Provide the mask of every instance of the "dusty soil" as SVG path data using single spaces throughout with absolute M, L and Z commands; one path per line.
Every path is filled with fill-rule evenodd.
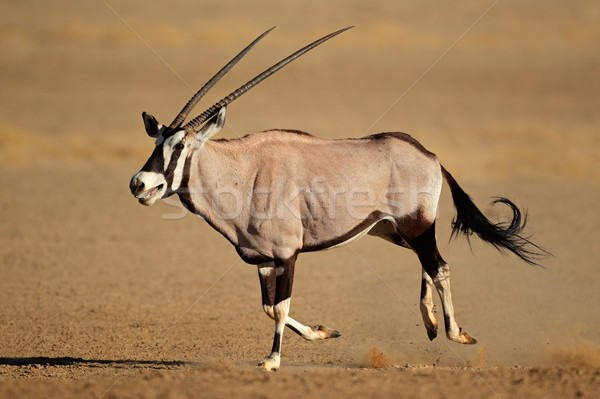
M 236 1 L 203 3 L 181 0 L 149 5 L 145 2 L 7 2 L 0 14 L 0 182 L 0 397 L 304 397 L 308 396 L 442 398 L 597 397 L 600 392 L 600 322 L 598 269 L 600 228 L 597 206 L 600 195 L 600 52 L 600 7 L 597 2 L 519 1 L 434 3 L 310 1 L 295 5 Z M 128 192 L 128 182 L 151 152 L 152 142 L 144 133 L 140 115 L 145 109 L 167 123 L 203 82 L 257 34 L 274 25 L 278 27 L 205 98 L 210 104 L 272 63 L 319 36 L 352 23 L 356 27 L 298 60 L 231 105 L 223 139 L 273 127 L 301 129 L 323 137 L 358 137 L 372 132 L 401 130 L 412 134 L 437 156 L 491 218 L 503 210 L 486 206 L 491 196 L 506 196 L 529 209 L 529 230 L 535 241 L 554 254 L 534 268 L 473 240 L 472 250 L 464 240 L 448 242 L 453 211 L 447 188 L 442 195 L 438 225 L 439 249 L 452 266 L 453 294 L 458 322 L 480 343 L 465 347 L 440 338 L 429 342 L 419 314 L 420 267 L 413 253 L 371 237 L 333 251 L 301 255 L 296 272 L 292 312 L 295 319 L 310 324 L 322 323 L 342 331 L 342 338 L 308 343 L 288 331 L 284 339 L 283 368 L 275 374 L 254 367 L 270 350 L 273 324 L 262 312 L 255 267 L 243 263 L 223 237 L 169 199 L 150 208 L 140 206 Z

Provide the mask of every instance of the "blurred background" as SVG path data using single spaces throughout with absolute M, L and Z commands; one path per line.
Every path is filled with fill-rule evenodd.
M 349 24 L 357 27 L 302 58 L 233 104 L 228 120 L 230 130 L 221 137 L 233 137 L 274 127 L 298 128 L 325 137 L 357 137 L 371 133 L 401 130 L 413 134 L 446 162 L 450 158 L 473 159 L 467 178 L 497 176 L 584 178 L 592 171 L 598 172 L 597 149 L 598 52 L 593 43 L 599 38 L 598 5 L 592 1 L 563 2 L 513 1 L 487 2 L 417 2 L 307 1 L 298 6 L 276 2 L 214 2 L 184 1 L 148 6 L 145 2 L 59 1 L 50 4 L 35 1 L 3 2 L 1 37 L 2 54 L 2 155 L 5 160 L 28 162 L 25 158 L 123 159 L 140 148 L 140 114 L 144 110 L 169 121 L 201 85 L 247 43 L 270 26 L 278 27 L 204 99 L 210 105 L 274 62 L 312 40 Z M 40 140 L 36 146 L 17 141 Z M 64 140 L 76 147 L 66 151 Z
M 271 128 L 294 128 L 327 138 L 358 137 L 383 131 L 404 131 L 414 136 L 439 158 L 491 218 L 506 210 L 486 207 L 491 195 L 506 196 L 529 209 L 533 239 L 556 256 L 544 260 L 545 269 L 530 267 L 474 241 L 472 251 L 463 239 L 448 244 L 450 221 L 454 214 L 447 192 L 442 196 L 438 237 L 443 255 L 453 267 L 453 286 L 458 319 L 481 343 L 479 347 L 446 346 L 441 339 L 429 344 L 418 314 L 420 270 L 414 254 L 369 237 L 346 249 L 300 257 L 292 312 L 299 321 L 327 324 L 344 332 L 344 339 L 312 347 L 289 334 L 284 346 L 290 363 L 360 365 L 371 347 L 378 347 L 394 362 L 457 365 L 480 358 L 484 346 L 489 365 L 544 364 L 563 360 L 573 353 L 590 363 L 586 353 L 598 354 L 600 323 L 598 269 L 600 150 L 600 4 L 596 1 L 304 1 L 295 3 L 271 1 L 116 1 L 1 1 L 0 7 L 0 172 L 3 188 L 0 198 L 0 348 L 3 356 L 70 356 L 100 358 L 196 359 L 211 356 L 252 363 L 266 355 L 273 327 L 260 308 L 260 295 L 254 267 L 242 264 L 228 242 L 191 214 L 173 222 L 164 216 L 180 211 L 167 203 L 144 209 L 129 195 L 128 181 L 149 156 L 154 144 L 144 133 L 141 112 L 146 111 L 168 124 L 198 88 L 255 37 L 272 26 L 278 26 L 211 91 L 192 114 L 197 114 L 278 60 L 327 33 L 349 25 L 355 27 L 303 56 L 230 105 L 224 139 Z M 226 330 L 217 337 L 209 334 L 217 326 Z

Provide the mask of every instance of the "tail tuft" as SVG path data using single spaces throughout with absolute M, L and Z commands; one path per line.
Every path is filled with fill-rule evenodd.
M 522 236 L 527 220 L 527 212 L 522 213 L 516 205 L 506 198 L 498 197 L 491 204 L 501 203 L 506 205 L 512 210 L 512 219 L 508 222 L 493 223 L 486 218 L 462 189 L 449 172 L 442 167 L 442 172 L 451 190 L 453 201 L 457 211 L 456 217 L 452 222 L 452 237 L 456 237 L 461 233 L 468 238 L 475 233 L 481 239 L 501 251 L 508 250 L 529 264 L 537 265 L 540 258 L 549 254 L 547 251 L 532 242 L 529 236 Z

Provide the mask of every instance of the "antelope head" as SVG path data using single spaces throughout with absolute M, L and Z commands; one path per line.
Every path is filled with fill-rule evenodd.
M 219 131 L 224 126 L 226 107 L 221 107 L 219 112 L 197 131 L 182 128 L 177 130 L 172 130 L 161 124 L 150 114 L 143 113 L 144 122 L 148 135 L 156 139 L 154 151 L 140 171 L 131 178 L 130 187 L 132 194 L 144 205 L 151 205 L 158 199 L 165 198 L 176 192 L 181 186 L 184 170 L 185 161 L 192 152 L 201 148 L 203 143 Z
M 306 46 L 267 69 L 184 125 L 182 125 L 191 110 L 218 80 L 223 76 L 265 36 L 274 28 L 269 29 L 252 42 L 226 65 L 203 86 L 189 101 L 169 126 L 161 125 L 154 116 L 144 112 L 142 116 L 147 134 L 155 140 L 155 149 L 141 170 L 133 176 L 130 182 L 130 189 L 133 195 L 144 205 L 151 205 L 159 199 L 167 197 L 177 192 L 181 187 L 184 171 L 185 160 L 195 151 L 200 150 L 205 142 L 221 130 L 224 124 L 227 105 L 278 70 L 305 53 L 329 39 L 352 27 L 348 27 L 332 33 Z

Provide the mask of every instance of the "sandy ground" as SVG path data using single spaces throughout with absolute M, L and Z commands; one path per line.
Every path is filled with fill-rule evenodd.
M 440 398 L 598 397 L 600 393 L 600 322 L 598 270 L 600 223 L 597 206 L 600 195 L 600 52 L 600 7 L 597 2 L 521 1 L 475 2 L 306 1 L 293 6 L 261 1 L 198 2 L 181 0 L 154 4 L 108 1 L 3 2 L 0 17 L 0 182 L 0 397 L 132 397 L 306 397 L 310 396 Z M 544 260 L 544 268 L 531 267 L 475 241 L 471 250 L 464 240 L 448 242 L 454 212 L 446 188 L 442 194 L 438 226 L 439 249 L 452 266 L 452 281 L 457 320 L 480 343 L 465 347 L 440 338 L 429 342 L 418 311 L 420 268 L 414 253 L 370 237 L 334 251 L 301 255 L 296 270 L 292 314 L 300 322 L 328 325 L 343 332 L 340 339 L 310 343 L 287 331 L 284 341 L 282 370 L 273 374 L 254 367 L 270 350 L 273 324 L 262 312 L 256 269 L 240 261 L 231 245 L 203 221 L 186 212 L 171 199 L 146 209 L 131 197 L 127 182 L 149 156 L 153 144 L 143 131 L 140 114 L 147 110 L 167 123 L 202 84 L 236 52 L 267 27 L 278 26 L 205 100 L 210 104 L 282 57 L 321 35 L 350 24 L 357 26 L 287 67 L 229 107 L 227 126 L 219 137 L 230 138 L 273 127 L 301 129 L 323 137 L 356 137 L 381 131 L 408 131 L 436 154 L 490 217 L 502 210 L 486 206 L 491 196 L 503 195 L 528 208 L 534 240 L 555 255 Z

